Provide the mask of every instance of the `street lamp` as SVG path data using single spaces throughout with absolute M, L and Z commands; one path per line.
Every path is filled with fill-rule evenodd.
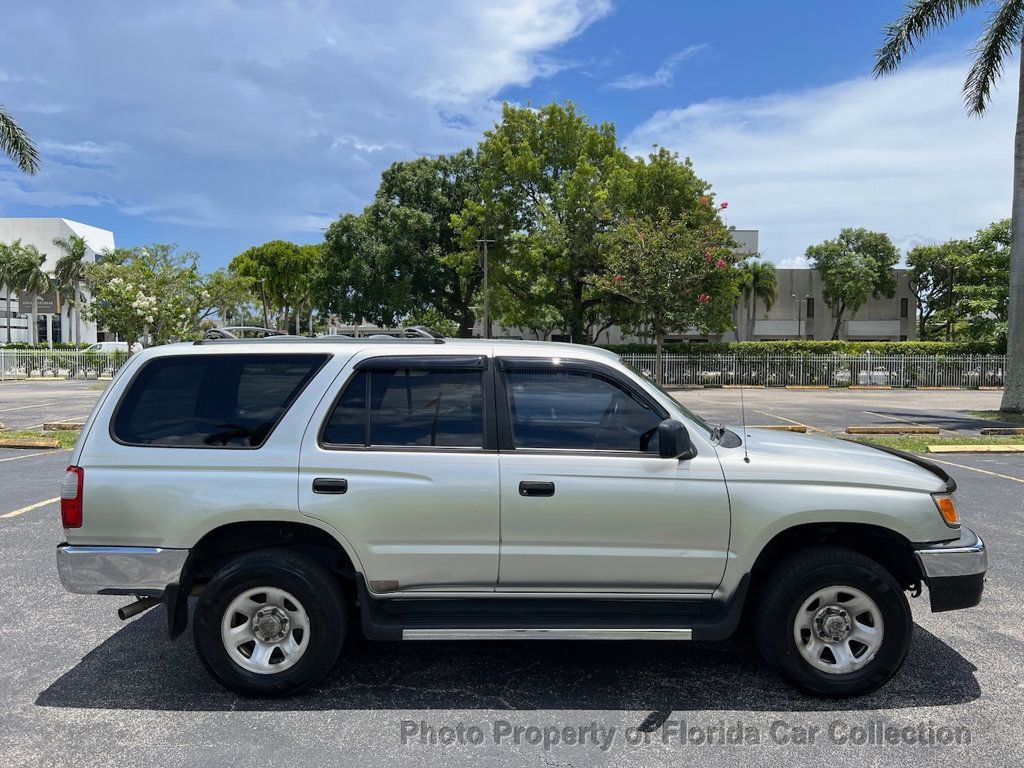
M 478 246 L 482 245 L 483 251 L 483 315 L 484 339 L 491 339 L 491 329 L 489 305 L 489 272 L 488 245 L 497 242 L 492 239 L 485 239 L 481 238 L 476 240 Z
M 792 298 L 798 303 L 798 339 L 803 340 L 804 337 L 802 324 L 803 320 L 803 307 L 806 300 L 811 298 L 811 294 L 806 294 L 802 299 L 794 293 L 791 293 Z
M 259 278 L 258 280 L 261 290 L 263 314 L 264 328 L 269 328 L 268 307 L 265 286 L 266 278 Z

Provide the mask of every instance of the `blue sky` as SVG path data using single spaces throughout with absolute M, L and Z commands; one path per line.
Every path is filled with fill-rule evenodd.
M 883 25 L 902 11 L 901 2 L 826 3 L 819 0 L 711 3 L 636 0 L 499 0 L 371 3 L 303 0 L 286 3 L 209 0 L 163 4 L 108 2 L 100 5 L 39 0 L 8 15 L 0 61 L 0 100 L 35 137 L 43 154 L 43 172 L 28 179 L 0 160 L 0 216 L 62 216 L 113 230 L 119 245 L 169 241 L 200 252 L 204 269 L 217 268 L 250 245 L 279 237 L 312 243 L 339 213 L 362 209 L 373 193 L 381 170 L 395 160 L 475 145 L 507 100 L 519 103 L 572 99 L 595 120 L 612 120 L 630 151 L 645 152 L 658 143 L 690 157 L 729 207 L 731 225 L 759 229 L 764 257 L 786 266 L 800 264 L 804 248 L 850 225 L 887 230 L 901 247 L 963 235 L 1009 213 L 1015 82 L 1007 80 L 983 121 L 965 116 L 958 93 L 983 16 L 976 12 L 922 47 L 902 74 L 875 83 L 868 74 Z

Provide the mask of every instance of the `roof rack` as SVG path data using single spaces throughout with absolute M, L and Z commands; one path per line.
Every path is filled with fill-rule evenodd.
M 297 343 L 344 343 L 355 344 L 378 343 L 417 343 L 442 344 L 446 341 L 438 332 L 424 326 L 413 326 L 393 333 L 380 333 L 365 337 L 353 337 L 341 334 L 312 337 L 285 335 L 273 335 L 260 338 L 206 338 L 194 342 L 195 345 L 220 344 L 228 344 L 240 342 L 266 344 Z

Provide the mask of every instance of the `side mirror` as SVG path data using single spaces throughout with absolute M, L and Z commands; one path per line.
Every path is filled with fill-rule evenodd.
M 686 427 L 681 421 L 674 419 L 665 419 L 658 425 L 658 442 L 660 458 L 690 458 L 694 455 L 692 445 Z

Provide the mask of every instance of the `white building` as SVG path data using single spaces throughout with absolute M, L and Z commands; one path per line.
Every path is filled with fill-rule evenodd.
M 110 231 L 62 218 L 0 218 L 0 243 L 9 244 L 17 240 L 23 245 L 33 245 L 47 258 L 42 268 L 51 274 L 57 261 L 63 254 L 53 243 L 54 238 L 64 238 L 74 235 L 82 237 L 86 244 L 85 262 L 94 262 L 97 254 L 115 248 L 114 235 Z M 37 316 L 38 336 L 40 343 L 73 341 L 75 319 L 66 300 L 54 293 L 39 296 L 37 303 Z M 7 322 L 11 322 L 11 342 L 27 342 L 31 340 L 29 329 L 29 314 L 32 308 L 32 296 L 12 294 L 11 307 L 6 306 L 6 287 L 0 287 L 0 344 L 7 341 Z M 81 319 L 81 342 L 90 343 L 97 341 L 96 325 Z

